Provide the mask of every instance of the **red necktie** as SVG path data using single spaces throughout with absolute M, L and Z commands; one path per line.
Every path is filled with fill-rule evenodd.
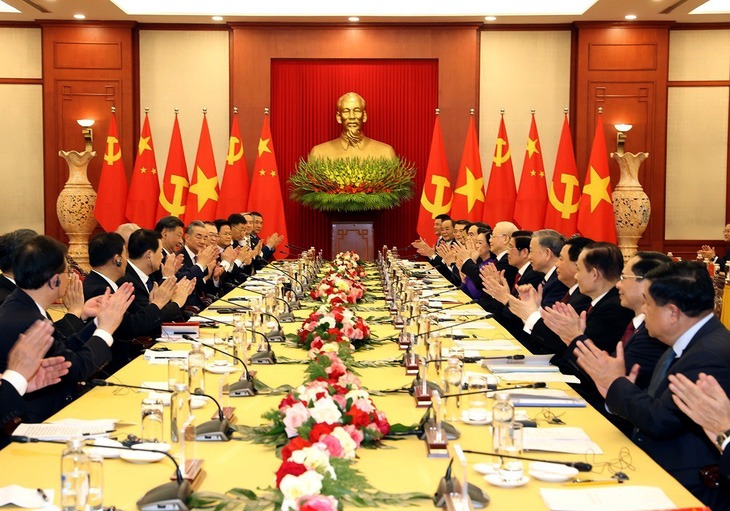
M 629 341 L 636 331 L 636 327 L 634 325 L 633 321 L 630 321 L 620 341 L 623 345 L 625 348 Z
M 563 303 L 567 304 L 569 301 L 571 295 L 570 292 L 566 292 L 566 293 L 562 299 L 561 298 L 561 303 Z
M 586 316 L 588 316 L 591 312 L 593 310 L 593 306 L 591 304 L 588 309 L 586 311 Z
M 518 272 L 515 277 L 514 282 L 514 286 L 512 287 L 516 287 L 518 284 L 521 277 L 521 274 Z

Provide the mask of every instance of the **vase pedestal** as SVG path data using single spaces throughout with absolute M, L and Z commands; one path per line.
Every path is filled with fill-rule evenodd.
M 375 243 L 373 221 L 359 221 L 333 220 L 330 222 L 331 232 L 331 254 L 333 258 L 338 252 L 349 251 L 356 252 L 363 261 L 370 261 L 374 260 L 375 254 Z

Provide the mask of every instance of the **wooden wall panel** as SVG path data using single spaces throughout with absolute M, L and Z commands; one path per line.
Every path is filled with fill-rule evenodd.
M 575 89 L 574 130 L 576 157 L 581 183 L 587 167 L 599 108 L 603 108 L 604 127 L 609 151 L 616 149 L 616 131 L 612 125 L 619 123 L 633 124 L 626 143 L 626 152 L 649 152 L 649 158 L 644 163 L 639 175 L 640 182 L 651 200 L 652 210 L 650 222 L 640 242 L 640 247 L 664 251 L 664 221 L 665 157 L 669 24 L 658 23 L 638 25 L 598 23 L 578 24 L 575 58 Z M 612 187 L 618 183 L 619 172 L 615 160 L 610 160 Z
M 83 150 L 83 138 L 76 120 L 82 118 L 94 119 L 94 149 L 98 154 L 89 164 L 89 177 L 93 186 L 97 188 L 103 158 L 112 106 L 116 107 L 117 123 L 125 168 L 131 174 L 135 142 L 133 138 L 135 117 L 133 63 L 136 58 L 133 52 L 133 23 L 103 22 L 84 23 L 42 22 L 44 113 L 44 193 L 46 234 L 65 241 L 65 236 L 58 222 L 55 208 L 57 197 L 68 177 L 68 170 L 65 162 L 58 155 L 59 150 Z

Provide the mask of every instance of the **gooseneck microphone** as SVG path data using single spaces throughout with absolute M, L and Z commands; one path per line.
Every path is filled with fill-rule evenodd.
M 272 365 L 277 363 L 275 354 L 272 349 L 268 337 L 263 333 L 256 330 L 246 328 L 245 330 L 254 334 L 259 335 L 263 338 L 262 346 L 257 351 L 251 358 L 251 363 L 259 365 Z M 214 350 L 225 354 L 242 363 L 246 371 L 246 378 L 249 377 L 247 365 L 238 357 L 236 357 L 229 353 L 214 347 L 206 344 L 206 346 Z M 225 322 L 214 318 L 200 315 L 199 317 L 221 324 L 235 327 L 235 324 L 229 322 Z M 193 337 L 188 337 L 182 336 L 189 340 L 194 341 Z
M 485 312 L 484 315 L 476 317 L 460 322 L 450 325 L 448 325 L 434 329 L 429 332 L 423 332 L 416 335 L 413 337 L 420 337 L 425 335 L 429 335 L 432 333 L 449 329 L 482 320 L 492 317 L 492 313 Z M 390 336 L 382 339 L 382 341 L 394 340 L 398 340 L 400 336 Z
M 191 394 L 201 396 L 208 398 L 214 402 L 218 410 L 218 419 L 207 421 L 195 427 L 195 439 L 199 441 L 229 441 L 234 430 L 230 426 L 229 422 L 224 416 L 222 408 L 219 402 L 211 395 L 197 391 Z M 152 387 L 138 386 L 112 382 L 100 379 L 93 379 L 88 383 L 94 386 L 108 386 L 128 388 L 160 392 L 171 393 L 175 391 L 167 389 L 161 389 Z
M 281 324 L 280 320 L 274 315 L 264 311 L 257 311 L 255 312 L 264 315 L 271 318 L 276 322 L 277 328 L 276 330 L 273 330 L 267 334 L 262 334 L 266 337 L 269 342 L 284 342 L 284 333 Z M 235 305 L 241 306 L 235 302 L 223 299 L 218 300 Z M 252 310 L 246 306 L 245 309 Z M 279 298 L 276 299 L 284 301 Z
M 291 279 L 298 284 L 299 288 L 299 293 L 295 289 L 294 292 L 298 299 L 304 298 L 305 288 L 306 286 L 298 279 L 289 273 L 280 268 L 274 264 L 270 264 L 268 267 L 273 269 L 285 275 Z
M 482 451 L 463 449 L 463 452 L 472 454 L 493 456 L 498 457 L 528 461 L 551 463 L 562 465 L 575 468 L 581 472 L 590 472 L 593 468 L 591 464 L 584 462 L 567 462 L 520 456 L 511 455 Z
M 103 449 L 116 449 L 131 452 L 138 451 L 162 454 L 172 461 L 175 467 L 175 481 L 162 484 L 150 490 L 136 502 L 139 511 L 188 511 L 187 501 L 193 491 L 190 482 L 184 479 L 179 465 L 173 456 L 167 452 L 151 449 L 133 449 L 126 447 L 104 445 Z M 9 437 L 10 442 L 21 443 L 48 443 L 66 445 L 65 441 L 48 440 L 25 436 L 14 435 Z

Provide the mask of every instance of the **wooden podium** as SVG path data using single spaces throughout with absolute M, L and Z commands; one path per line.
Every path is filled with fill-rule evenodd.
M 349 251 L 356 252 L 363 261 L 370 261 L 374 260 L 375 252 L 375 245 L 373 222 L 371 221 L 362 222 L 358 221 L 338 221 L 336 220 L 331 222 L 331 253 L 333 258 L 338 252 Z

